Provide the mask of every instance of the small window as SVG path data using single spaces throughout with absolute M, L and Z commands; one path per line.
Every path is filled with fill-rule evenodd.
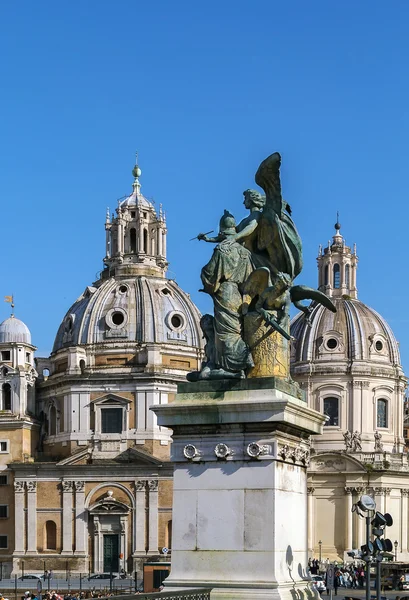
M 346 287 L 349 288 L 350 284 L 350 267 L 351 266 L 347 265 L 345 267 L 345 279 Z
M 386 399 L 378 399 L 377 404 L 377 427 L 380 428 L 387 428 L 388 426 L 388 403 Z
M 8 453 L 8 440 L 2 440 L 4 441 L 0 441 L 0 453 Z
M 171 322 L 174 328 L 177 329 L 181 327 L 183 322 L 182 321 L 181 317 L 178 315 L 173 315 L 171 318 Z
M 131 211 L 131 218 L 135 218 L 136 214 L 136 212 L 135 211 Z
M 143 218 L 146 219 L 147 219 L 147 213 L 145 212 L 143 212 Z
M 327 421 L 323 426 L 339 426 L 339 402 L 338 398 L 333 397 L 325 398 L 323 403 L 324 413 L 325 416 L 329 417 Z
M 0 475 L 0 486 L 3 485 L 7 485 L 8 483 L 8 476 L 6 475 Z
M 2 351 L 1 354 L 1 360 L 4 361 L 10 361 L 11 359 L 11 351 L 9 350 L 5 351 Z
M 30 363 L 30 353 L 26 353 L 26 362 L 29 363 Z
M 122 433 L 122 424 L 123 412 L 122 408 L 105 408 L 101 410 L 101 433 Z
M 6 535 L 0 535 L 0 549 L 7 549 L 8 547 L 8 539 Z
M 130 231 L 130 249 L 131 253 L 136 253 L 137 250 L 136 245 L 136 229 L 134 228 L 133 227 Z
M 9 370 L 5 367 L 3 367 L 2 371 L 1 371 L 3 376 L 5 377 L 8 374 Z
M 335 264 L 333 268 L 333 285 L 334 289 L 339 289 L 340 287 L 340 268 L 339 264 Z
M 143 252 L 146 253 L 147 253 L 148 249 L 148 234 L 147 229 L 144 229 L 143 232 Z
M 379 340 L 378 339 L 375 343 L 375 347 L 378 352 L 381 352 L 383 349 L 383 343 Z
M 3 519 L 8 518 L 8 505 L 0 505 L 0 518 Z
M 328 285 L 328 265 L 326 265 L 324 271 L 324 284 L 327 285 Z
M 336 349 L 336 348 L 338 344 L 337 340 L 335 338 L 331 338 L 327 340 L 327 345 L 328 349 L 332 350 Z

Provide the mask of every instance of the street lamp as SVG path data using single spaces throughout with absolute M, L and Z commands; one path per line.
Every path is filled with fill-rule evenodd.
M 320 564 L 322 560 L 322 542 L 323 541 L 319 540 L 319 560 Z
M 395 561 L 397 561 L 397 554 L 398 542 L 396 539 L 394 543 L 395 553 Z

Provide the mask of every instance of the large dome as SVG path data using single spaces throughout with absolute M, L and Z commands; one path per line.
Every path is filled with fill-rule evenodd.
M 373 370 L 394 367 L 400 367 L 400 357 L 398 344 L 391 329 L 386 321 L 374 310 L 358 300 L 345 297 L 331 298 L 337 309 L 336 314 L 318 304 L 313 307 L 310 327 L 303 314 L 299 313 L 291 322 L 291 334 L 295 339 L 293 347 L 292 361 L 294 365 L 301 363 L 314 363 L 314 369 L 319 368 L 320 362 L 328 367 L 328 363 L 343 362 L 347 370 L 353 363 L 356 365 L 365 361 L 369 361 Z
M 137 276 L 126 278 L 111 278 L 102 282 L 99 287 L 87 287 L 85 291 L 70 308 L 60 325 L 53 348 L 53 353 L 65 347 L 87 344 L 105 344 L 111 342 L 160 343 L 180 343 L 195 347 L 201 347 L 200 314 L 189 296 L 174 281 L 158 277 Z
M 31 334 L 27 326 L 23 322 L 12 315 L 12 316 L 3 321 L 0 325 L 0 343 L 22 343 L 31 345 Z

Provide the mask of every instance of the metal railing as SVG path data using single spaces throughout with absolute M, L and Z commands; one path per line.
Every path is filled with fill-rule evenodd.
M 157 598 L 160 599 L 166 598 L 170 600 L 210 600 L 211 589 L 209 588 L 188 589 L 176 591 L 167 591 L 165 587 L 161 592 L 149 593 L 141 593 L 134 595 L 126 596 L 126 600 L 130 600 L 135 598 L 135 600 L 148 600 Z M 106 600 L 121 600 L 121 596 L 111 596 Z

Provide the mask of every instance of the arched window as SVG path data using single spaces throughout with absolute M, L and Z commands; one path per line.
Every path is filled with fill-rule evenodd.
M 47 520 L 44 526 L 44 550 L 57 550 L 57 530 L 55 521 Z
M 386 399 L 378 399 L 377 404 L 377 427 L 382 428 L 387 428 L 388 426 L 388 403 Z
M 349 288 L 350 282 L 350 267 L 351 266 L 347 265 L 345 267 L 345 283 L 347 288 Z
M 323 411 L 325 416 L 329 417 L 327 421 L 323 426 L 339 426 L 339 399 L 335 397 L 328 397 L 324 398 L 323 405 Z
M 172 520 L 171 520 L 167 522 L 166 537 L 166 544 L 168 549 L 171 549 L 172 547 Z
M 147 229 L 144 229 L 143 232 L 143 252 L 147 253 L 148 249 L 148 234 Z
M 335 289 L 339 289 L 340 287 L 340 268 L 339 264 L 335 264 L 333 267 L 333 286 Z
M 133 227 L 130 231 L 130 249 L 131 253 L 136 253 L 137 248 L 136 247 L 136 229 L 134 228 Z
M 81 359 L 79 363 L 80 371 L 81 369 L 81 374 L 84 374 L 86 365 L 85 360 Z
M 2 409 L 5 410 L 11 410 L 11 387 L 9 383 L 4 383 L 2 387 Z
M 57 412 L 55 406 L 52 406 L 50 410 L 49 417 L 49 436 L 56 435 L 57 429 Z
M 328 285 L 328 265 L 326 265 L 324 271 L 324 284 L 327 285 Z

